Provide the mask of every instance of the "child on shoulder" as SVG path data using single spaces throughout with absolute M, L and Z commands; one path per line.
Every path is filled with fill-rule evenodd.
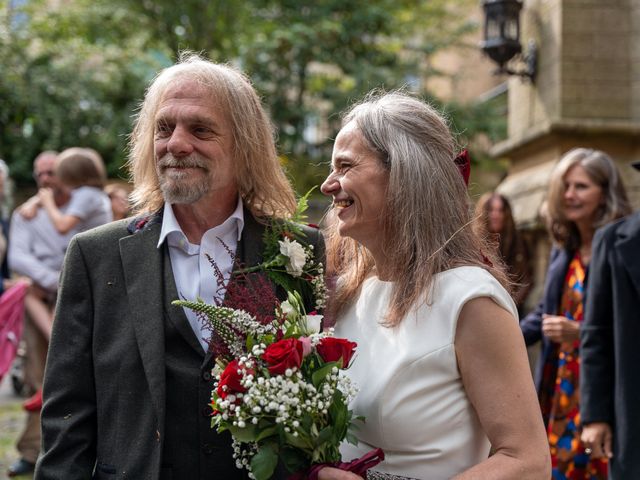
M 59 233 L 64 234 L 72 230 L 78 233 L 112 221 L 112 214 L 110 201 L 103 189 L 106 179 L 106 170 L 100 155 L 94 149 L 74 147 L 63 151 L 58 157 L 55 170 L 58 178 L 63 185 L 71 190 L 71 199 L 64 213 L 56 206 L 51 189 L 41 188 L 37 195 L 41 205 L 46 211 Z

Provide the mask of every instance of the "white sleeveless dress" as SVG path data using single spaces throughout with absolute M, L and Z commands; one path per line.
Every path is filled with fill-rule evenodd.
M 360 389 L 351 406 L 355 415 L 362 415 L 367 418 L 355 433 L 359 440 L 358 446 L 345 443 L 341 446 L 343 461 L 350 461 L 377 447 L 383 448 L 386 459 L 375 470 L 413 478 L 434 480 L 447 479 L 488 458 L 490 445 L 464 389 L 459 372 L 454 346 L 457 321 L 463 305 L 475 297 L 489 297 L 512 314 L 517 322 L 517 308 L 507 292 L 485 269 L 477 267 L 458 267 L 436 275 L 431 305 L 424 304 L 413 310 L 396 329 L 385 327 L 379 324 L 387 308 L 393 284 L 371 277 L 364 282 L 359 299 L 337 320 L 335 335 L 358 343 L 353 364 L 346 372 Z

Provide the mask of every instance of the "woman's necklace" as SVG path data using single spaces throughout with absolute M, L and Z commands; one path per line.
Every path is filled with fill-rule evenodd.
M 580 254 L 581 260 L 584 266 L 586 266 L 589 264 L 591 256 L 591 247 L 590 243 L 588 243 L 580 246 L 579 250 Z

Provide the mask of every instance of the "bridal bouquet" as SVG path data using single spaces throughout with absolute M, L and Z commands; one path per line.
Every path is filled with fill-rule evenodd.
M 233 439 L 234 457 L 238 468 L 248 470 L 251 478 L 262 480 L 270 479 L 279 463 L 297 478 L 313 478 L 322 463 L 361 473 L 377 461 L 370 456 L 350 464 L 340 464 L 339 444 L 344 440 L 357 443 L 350 429 L 355 418 L 347 406 L 356 393 L 356 387 L 340 371 L 349 367 L 356 348 L 355 342 L 333 336 L 333 328 L 321 332 L 322 316 L 314 312 L 306 314 L 305 304 L 319 310 L 324 307 L 326 294 L 322 263 L 316 260 L 312 247 L 304 242 L 304 234 L 299 225 L 306 207 L 306 195 L 300 201 L 293 219 L 275 222 L 267 227 L 264 240 L 263 262 L 258 266 L 237 270 L 227 289 L 226 304 L 234 307 L 207 304 L 201 298 L 196 301 L 177 300 L 172 303 L 194 310 L 210 327 L 212 332 L 212 348 L 216 356 L 215 383 L 211 399 L 212 425 L 218 432 L 229 431 Z M 286 292 L 287 301 L 279 301 L 270 282 L 276 284 Z
M 216 382 L 211 401 L 213 412 L 212 425 L 220 432 L 229 430 L 233 438 L 234 455 L 237 467 L 249 470 L 251 478 L 262 480 L 271 478 L 279 461 L 292 473 L 307 471 L 313 464 L 334 463 L 340 460 L 339 445 L 344 440 L 355 441 L 349 432 L 353 414 L 347 407 L 349 400 L 357 391 L 348 378 L 339 374 L 339 370 L 348 368 L 357 344 L 347 340 L 333 337 L 332 330 L 320 332 L 321 315 L 305 315 L 300 296 L 296 293 L 290 293 L 288 299 L 278 306 L 273 321 L 265 324 L 245 311 L 198 302 L 178 301 L 174 302 L 207 316 L 227 348 L 230 355 L 218 357 Z

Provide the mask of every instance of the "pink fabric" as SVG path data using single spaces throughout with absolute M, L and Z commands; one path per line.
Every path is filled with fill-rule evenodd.
M 0 381 L 9 369 L 16 355 L 23 327 L 24 305 L 24 299 L 28 285 L 24 282 L 20 282 L 15 285 L 3 293 L 0 299 Z

